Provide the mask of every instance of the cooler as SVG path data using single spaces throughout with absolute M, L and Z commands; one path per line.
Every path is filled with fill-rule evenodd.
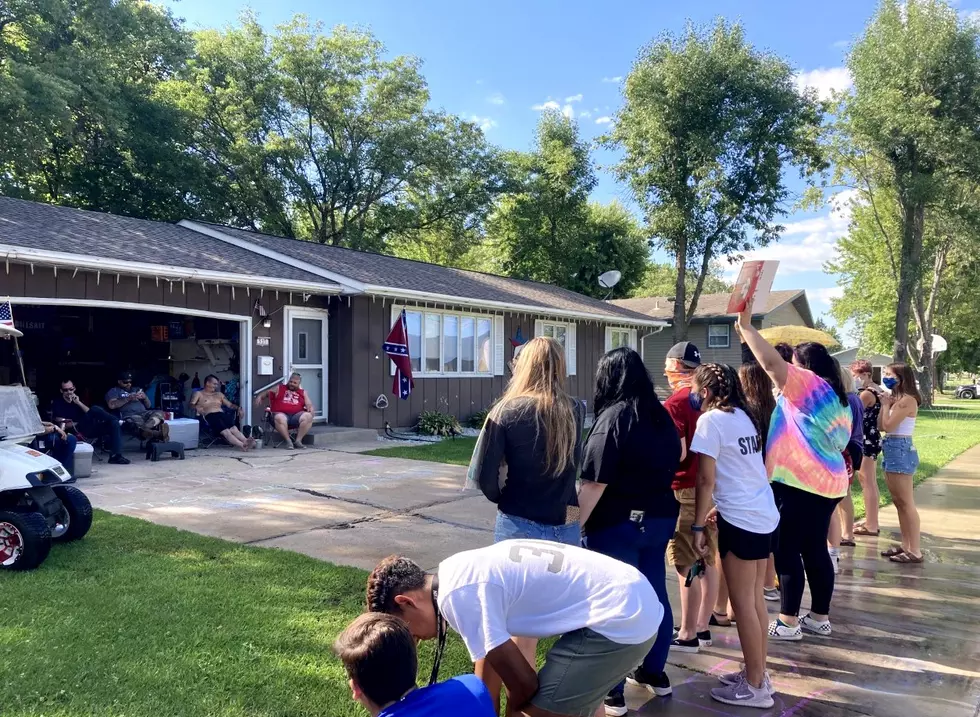
M 91 476 L 94 453 L 93 447 L 87 443 L 80 441 L 76 444 L 74 452 L 74 478 L 85 478 Z
M 169 441 L 183 443 L 185 450 L 196 449 L 199 445 L 199 423 L 198 419 L 180 418 L 166 420 L 169 430 Z

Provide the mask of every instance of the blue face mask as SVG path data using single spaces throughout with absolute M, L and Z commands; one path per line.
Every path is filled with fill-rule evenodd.
M 882 379 L 882 383 L 886 389 L 893 390 L 898 384 L 898 379 L 895 377 L 885 377 Z
M 696 412 L 700 412 L 702 408 L 703 401 L 703 397 L 698 393 L 691 391 L 689 395 L 689 403 L 692 409 Z

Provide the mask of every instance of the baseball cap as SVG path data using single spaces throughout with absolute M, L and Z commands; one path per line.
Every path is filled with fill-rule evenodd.
M 134 378 L 132 372 L 128 371 L 123 371 L 119 373 L 117 380 L 122 381 L 130 381 Z
M 681 361 L 686 366 L 690 368 L 695 368 L 701 364 L 701 355 L 697 346 L 690 342 L 685 342 L 676 343 L 667 353 L 667 358 Z

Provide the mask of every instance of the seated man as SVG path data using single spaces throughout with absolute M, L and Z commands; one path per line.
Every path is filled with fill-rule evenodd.
M 301 378 L 300 374 L 293 372 L 285 385 L 281 384 L 275 389 L 269 391 L 268 396 L 274 424 L 276 431 L 284 439 L 284 447 L 288 449 L 297 448 L 304 448 L 303 439 L 312 426 L 313 421 L 314 407 L 309 397 L 300 386 Z M 297 434 L 295 443 L 290 439 L 289 429 L 297 429 Z
M 45 431 L 39 437 L 44 449 L 67 470 L 69 474 L 74 475 L 74 453 L 77 443 L 76 436 L 68 434 L 57 425 L 46 421 L 41 421 Z
M 135 427 L 139 436 L 143 440 L 160 440 L 165 442 L 169 440 L 169 427 L 165 422 L 163 412 L 158 410 L 151 410 L 151 403 L 142 389 L 133 386 L 133 377 L 131 372 L 124 371 L 119 374 L 117 386 L 109 390 L 105 396 L 105 400 L 110 410 L 118 412 L 119 418 Z
M 507 689 L 510 712 L 535 717 L 591 717 L 603 703 L 607 693 L 640 664 L 654 643 L 664 611 L 652 586 L 637 569 L 606 556 L 574 546 L 534 540 L 506 540 L 485 548 L 455 554 L 440 564 L 435 575 L 426 575 L 416 563 L 394 555 L 381 562 L 370 575 L 367 591 L 367 610 L 395 615 L 403 619 L 416 639 L 444 638 L 444 623 L 460 634 L 477 667 L 477 672 L 493 694 L 499 690 L 500 680 Z M 562 635 L 548 653 L 540 674 L 529 664 L 512 636 L 543 638 Z
M 376 613 L 366 613 L 355 619 L 336 640 L 334 650 L 344 665 L 354 699 L 364 707 L 372 717 L 452 717 L 463 715 L 470 717 L 496 717 L 489 693 L 481 680 L 473 675 L 459 677 L 423 688 L 416 688 L 418 660 L 415 641 L 405 623 L 397 617 Z
M 233 405 L 220 390 L 220 381 L 215 375 L 208 375 L 204 381 L 204 385 L 201 390 L 195 391 L 190 401 L 190 406 L 195 409 L 197 415 L 202 417 L 214 434 L 220 434 L 228 444 L 237 447 L 243 451 L 247 451 L 255 446 L 256 440 L 251 437 L 246 438 L 238 428 L 236 424 L 236 415 L 240 420 L 244 415 L 244 410 L 239 406 Z M 233 409 L 233 413 L 226 412 L 224 408 Z
M 61 383 L 60 396 L 52 402 L 52 419 L 55 424 L 64 425 L 66 431 L 78 433 L 82 438 L 90 441 L 102 437 L 106 437 L 110 453 L 109 464 L 123 465 L 131 463 L 121 453 L 121 433 L 118 419 L 103 408 L 96 406 L 89 407 L 82 403 L 71 380 L 66 380 Z

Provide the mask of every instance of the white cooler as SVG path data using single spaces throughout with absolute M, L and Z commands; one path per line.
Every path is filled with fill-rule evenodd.
M 91 476 L 94 453 L 94 449 L 90 444 L 79 441 L 76 445 L 74 452 L 74 472 L 73 477 L 78 478 L 85 478 Z
M 166 420 L 169 427 L 169 441 L 183 443 L 185 450 L 196 449 L 199 445 L 199 423 L 198 419 L 179 418 Z

